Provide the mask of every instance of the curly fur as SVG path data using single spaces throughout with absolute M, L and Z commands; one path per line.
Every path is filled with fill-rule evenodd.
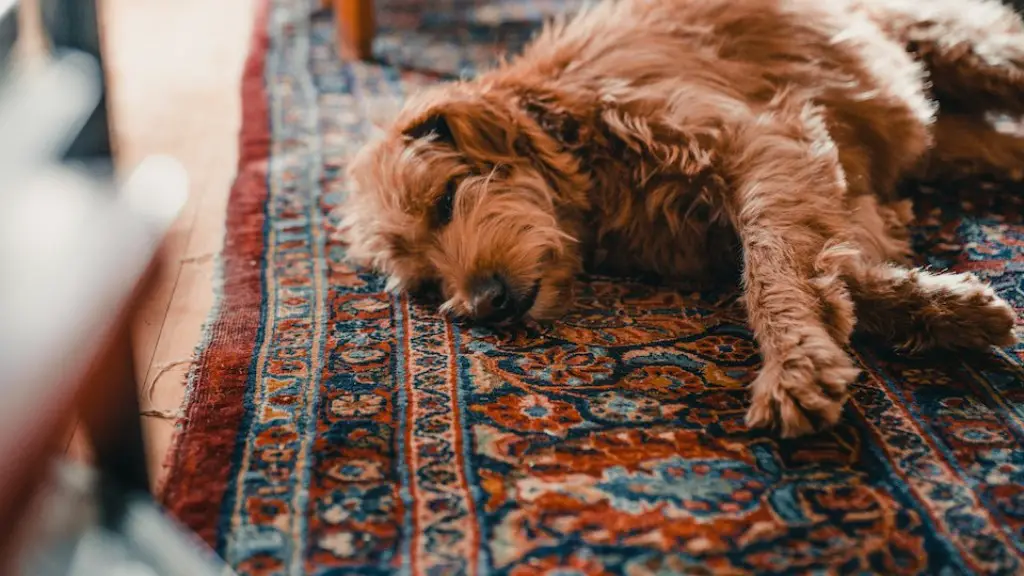
M 989 111 L 1024 114 L 1024 25 L 1018 15 L 991 0 L 608 0 L 547 26 L 521 56 L 473 80 L 441 85 L 412 97 L 383 138 L 368 145 L 350 166 L 356 189 L 343 207 L 343 230 L 351 257 L 390 275 L 392 289 L 412 289 L 439 282 L 446 312 L 465 317 L 481 316 L 480 279 L 500 273 L 515 297 L 530 300 L 526 314 L 540 320 L 555 318 L 571 304 L 573 280 L 584 269 L 710 281 L 732 273 L 741 276 L 749 319 L 765 363 L 753 386 L 749 425 L 777 427 L 784 437 L 805 434 L 837 422 L 857 369 L 844 349 L 855 326 L 908 349 L 980 349 L 1014 342 L 1015 311 L 975 277 L 907 269 L 909 205 L 894 194 L 898 180 L 924 170 L 984 170 L 1018 178 L 1024 165 L 1024 141 L 995 131 L 983 119 Z

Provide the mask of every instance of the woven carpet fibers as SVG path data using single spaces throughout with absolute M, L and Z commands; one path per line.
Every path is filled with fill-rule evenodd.
M 499 4 L 431 2 L 428 13 L 390 2 L 381 7 L 380 57 L 421 71 L 413 74 L 385 65 L 341 64 L 335 55 L 330 18 L 298 0 L 270 0 L 260 17 L 245 80 L 242 164 L 229 206 L 221 298 L 193 372 L 192 387 L 162 496 L 173 513 L 197 531 L 241 574 L 630 574 L 763 573 L 1024 574 L 1024 396 L 1020 348 L 1000 351 L 991 358 L 901 358 L 870 342 L 857 342 L 854 353 L 864 369 L 840 426 L 818 437 L 786 442 L 744 428 L 745 390 L 760 362 L 733 292 L 701 293 L 631 281 L 590 278 L 572 313 L 550 328 L 499 333 L 453 325 L 415 302 L 385 294 L 382 279 L 343 264 L 343 247 L 331 238 L 332 210 L 347 191 L 342 168 L 371 131 L 370 117 L 434 78 L 421 72 L 456 74 L 472 70 L 523 39 L 536 19 L 561 5 L 527 0 Z M 1024 234 L 1019 187 L 981 181 L 917 187 L 919 222 L 915 243 L 924 263 L 974 272 L 989 280 L 1018 307 L 1024 306 Z

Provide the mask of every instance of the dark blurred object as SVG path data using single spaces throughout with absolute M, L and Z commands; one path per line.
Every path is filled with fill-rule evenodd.
M 18 37 L 18 14 L 19 8 L 16 3 L 8 9 L 0 14 L 0 75 L 6 75 L 10 65 L 14 46 Z
M 101 53 L 96 0 L 38 0 L 46 32 L 52 43 L 55 51 L 72 50 L 83 52 L 93 57 L 102 68 L 103 62 Z M 82 161 L 95 165 L 95 170 L 104 171 L 108 174 L 112 174 L 110 134 L 105 86 L 99 103 L 77 137 L 66 152 L 66 159 Z

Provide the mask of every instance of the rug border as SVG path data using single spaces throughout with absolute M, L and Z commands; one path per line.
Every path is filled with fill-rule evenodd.
M 268 19 L 271 0 L 254 0 L 252 32 L 241 81 L 241 118 L 237 171 L 227 202 L 224 242 L 218 258 L 213 305 L 204 324 L 202 341 L 198 344 L 189 372 L 186 391 L 173 439 L 162 464 L 166 474 L 155 492 L 156 498 L 170 513 L 212 547 L 217 548 L 222 505 L 234 466 L 240 426 L 244 417 L 249 370 L 261 323 L 261 306 L 251 300 L 263 298 L 262 258 L 264 243 L 265 204 L 268 196 L 267 165 L 270 155 L 270 123 L 265 76 L 265 65 L 269 47 Z M 189 440 L 197 435 L 204 440 L 197 444 Z

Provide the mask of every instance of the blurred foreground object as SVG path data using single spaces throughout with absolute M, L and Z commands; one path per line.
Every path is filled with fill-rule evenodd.
M 158 266 L 161 240 L 187 199 L 187 177 L 179 163 L 168 157 L 145 158 L 122 182 L 113 182 L 101 65 L 95 56 L 53 36 L 54 56 L 36 67 L 9 66 L 0 88 L 0 409 L 0 575 L 201 575 L 225 573 L 210 553 L 160 512 L 150 497 L 128 325 Z M 94 454 L 95 469 L 56 461 L 75 415 L 80 418 Z M 94 17 L 76 23 L 96 31 Z

